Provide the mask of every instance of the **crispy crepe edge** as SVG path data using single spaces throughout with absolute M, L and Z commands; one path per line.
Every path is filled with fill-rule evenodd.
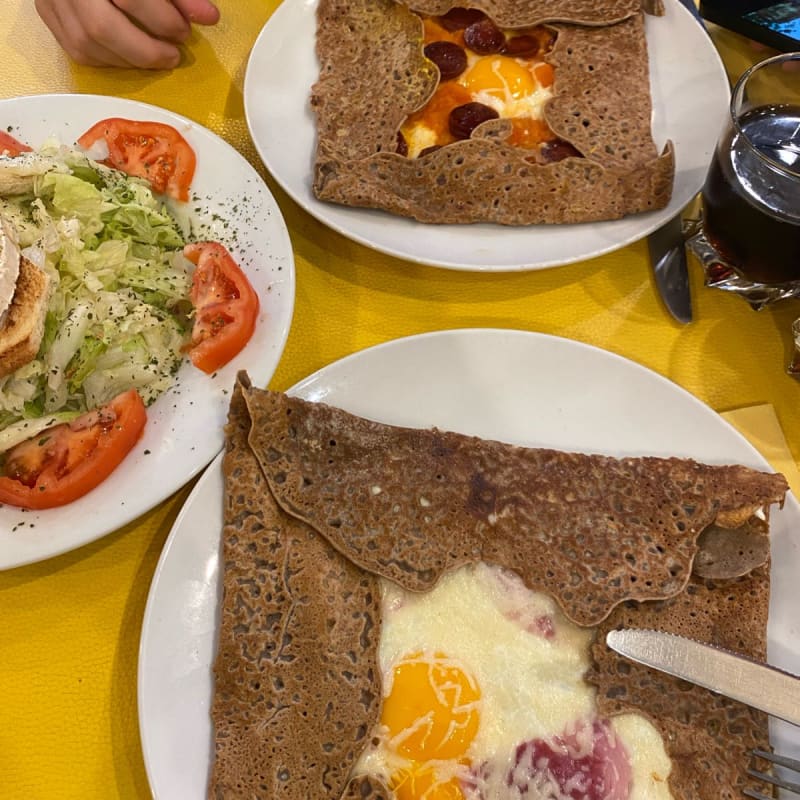
M 693 575 L 684 590 L 665 600 L 639 603 L 629 601 L 616 606 L 605 620 L 599 623 L 591 654 L 592 665 L 585 678 L 598 689 L 598 714 L 609 717 L 632 711 L 642 714 L 652 722 L 662 735 L 673 765 L 669 780 L 673 796 L 732 800 L 744 786 L 750 785 L 742 769 L 748 749 L 755 746 L 768 749 L 766 716 L 695 686 L 691 687 L 662 674 L 630 663 L 604 646 L 604 631 L 623 626 L 653 627 L 685 635 L 742 652 L 754 658 L 764 659 L 766 648 L 766 616 L 768 608 L 769 567 L 766 563 L 743 576 L 715 581 Z M 345 785 L 342 796 L 346 800 L 392 800 L 394 794 L 378 781 L 368 776 L 357 776 Z M 715 761 L 737 776 L 735 794 L 725 787 L 720 788 L 719 775 L 708 768 Z M 735 614 L 726 606 L 721 612 L 714 601 L 697 606 L 692 598 L 712 596 L 712 592 L 724 592 L 735 608 Z M 242 393 L 258 393 L 242 375 L 231 405 L 240 401 Z M 766 526 L 756 521 L 751 524 L 756 535 L 763 535 Z M 636 702 L 637 691 L 650 698 L 646 703 Z M 248 436 L 248 447 L 259 447 L 258 439 Z M 682 698 L 681 704 L 672 702 L 676 696 Z M 262 471 L 262 477 L 269 482 L 269 475 Z
M 556 66 L 555 95 L 545 115 L 556 133 L 585 156 L 548 164 L 536 163 L 531 151 L 504 144 L 503 126 L 480 126 L 469 140 L 456 142 L 415 160 L 396 154 L 397 134 L 404 119 L 426 102 L 438 84 L 438 71 L 422 54 L 421 21 L 391 0 L 322 0 L 318 9 L 317 48 L 321 74 L 312 89 L 311 106 L 317 118 L 317 141 L 312 188 L 318 199 L 355 207 L 376 208 L 429 223 L 491 222 L 510 225 L 573 223 L 608 220 L 665 207 L 671 198 L 675 167 L 672 144 L 668 141 L 659 155 L 650 130 L 651 105 L 647 48 L 641 11 L 603 29 L 554 24 L 560 35 L 551 59 Z M 584 84 L 595 87 L 595 92 L 584 92 Z M 604 46 L 613 37 L 614 47 Z

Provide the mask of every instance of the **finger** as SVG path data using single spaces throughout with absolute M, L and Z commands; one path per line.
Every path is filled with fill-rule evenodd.
M 219 21 L 220 15 L 219 11 L 215 5 L 209 0 L 172 0 L 173 4 L 184 17 L 191 22 L 202 25 L 214 25 Z
M 57 8 L 43 2 L 36 0 L 35 5 L 38 13 L 58 42 L 70 58 L 80 64 L 91 66 L 107 66 L 128 67 L 132 66 L 119 56 L 94 42 L 86 36 L 75 16 L 69 13 L 65 14 L 63 18 L 59 15 Z
M 154 38 L 132 25 L 132 30 L 127 32 L 125 36 L 100 44 L 111 49 L 130 66 L 143 69 L 175 69 L 181 62 L 181 53 L 177 45 Z
M 190 33 L 190 24 L 179 9 L 169 0 L 111 0 L 114 6 L 134 21 L 144 30 L 156 38 L 177 42 L 185 41 Z
M 114 53 L 130 66 L 146 69 L 170 69 L 179 65 L 181 56 L 177 45 L 153 37 L 133 23 L 126 15 L 113 6 L 109 4 L 104 13 L 96 17 L 86 26 L 89 38 L 96 44 Z
M 84 50 L 72 54 L 65 47 L 65 50 L 76 63 L 86 66 L 97 67 L 116 67 L 129 69 L 133 66 L 115 54 L 98 45 L 93 43 Z

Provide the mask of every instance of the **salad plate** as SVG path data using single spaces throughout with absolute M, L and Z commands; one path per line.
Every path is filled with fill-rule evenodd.
M 329 365 L 295 386 L 290 393 L 311 401 L 324 402 L 382 422 L 410 426 L 439 428 L 527 445 L 623 456 L 684 456 L 711 463 L 741 463 L 761 470 L 770 467 L 747 441 L 711 409 L 672 382 L 624 358 L 579 342 L 514 330 L 470 329 L 438 332 L 396 340 L 360 352 Z M 223 486 L 220 456 L 199 480 L 175 523 L 161 555 L 148 596 L 139 650 L 138 698 L 140 733 L 151 790 L 157 800 L 206 798 L 214 737 L 209 715 L 221 591 L 220 558 Z M 773 509 L 770 519 L 773 560 L 773 591 L 768 634 L 770 661 L 800 674 L 800 638 L 795 619 L 795 582 L 800 566 L 800 507 L 791 495 L 782 509 Z M 800 731 L 776 724 L 771 734 L 777 751 L 800 756 Z
M 259 155 L 275 179 L 298 204 L 318 220 L 348 238 L 386 254 L 422 264 L 467 271 L 511 271 L 534 270 L 568 264 L 610 252 L 642 238 L 676 215 L 700 191 L 727 109 L 730 85 L 718 54 L 706 32 L 679 0 L 666 0 L 664 17 L 646 17 L 646 32 L 650 57 L 650 79 L 653 102 L 653 136 L 659 149 L 670 139 L 675 146 L 676 170 L 673 197 L 665 209 L 612 221 L 571 225 L 501 226 L 486 224 L 454 225 L 425 224 L 376 210 L 341 206 L 317 200 L 311 189 L 316 142 L 315 121 L 309 102 L 311 88 L 319 74 L 315 54 L 316 0 L 285 0 L 270 18 L 255 42 L 247 66 L 244 89 L 246 119 Z
M 184 359 L 172 386 L 149 407 L 143 436 L 116 470 L 94 490 L 70 504 L 45 511 L 27 511 L 7 505 L 0 507 L 0 569 L 7 569 L 67 552 L 112 532 L 166 499 L 207 465 L 221 448 L 229 396 L 237 370 L 246 369 L 258 385 L 268 384 L 285 346 L 294 308 L 295 282 L 293 255 L 288 233 L 278 206 L 257 171 L 229 143 L 196 122 L 153 105 L 107 96 L 59 94 L 22 97 L 0 101 L 0 117 L 5 131 L 36 149 L 52 136 L 64 145 L 74 145 L 77 138 L 99 121 L 111 117 L 165 123 L 177 129 L 196 152 L 197 166 L 188 203 L 169 202 L 170 208 L 186 230 L 188 241 L 213 240 L 224 244 L 245 273 L 259 297 L 260 309 L 254 333 L 245 348 L 221 369 L 209 376 Z

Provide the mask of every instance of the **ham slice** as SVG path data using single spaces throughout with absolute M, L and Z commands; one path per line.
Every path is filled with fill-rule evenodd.
M 608 723 L 602 720 L 580 722 L 574 728 L 551 740 L 535 739 L 519 744 L 506 765 L 484 764 L 477 772 L 474 784 L 467 788 L 467 797 L 483 800 L 628 800 L 632 778 L 632 769 L 627 751 Z

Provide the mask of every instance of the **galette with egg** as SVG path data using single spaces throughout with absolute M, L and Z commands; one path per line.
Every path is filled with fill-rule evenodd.
M 241 375 L 232 398 L 223 471 L 225 484 L 220 633 L 214 672 L 214 755 L 209 797 L 305 800 L 733 800 L 754 783 L 745 770 L 749 750 L 768 746 L 766 714 L 624 660 L 604 646 L 606 631 L 619 626 L 648 627 L 683 634 L 763 660 L 769 595 L 768 511 L 788 490 L 783 476 L 736 466 L 709 466 L 678 458 L 619 458 L 521 447 L 438 430 L 418 430 L 380 424 L 331 407 L 255 388 Z
M 513 225 L 597 221 L 660 208 L 669 203 L 674 175 L 674 154 L 668 141 L 660 154 L 651 134 L 652 107 L 644 14 L 662 14 L 660 3 L 641 4 L 641 0 L 603 0 L 597 3 L 567 3 L 562 0 L 477 0 L 468 7 L 441 0 L 319 0 L 316 47 L 320 70 L 310 98 L 318 129 L 313 186 L 317 198 L 347 205 L 377 208 L 430 223 L 494 222 Z

